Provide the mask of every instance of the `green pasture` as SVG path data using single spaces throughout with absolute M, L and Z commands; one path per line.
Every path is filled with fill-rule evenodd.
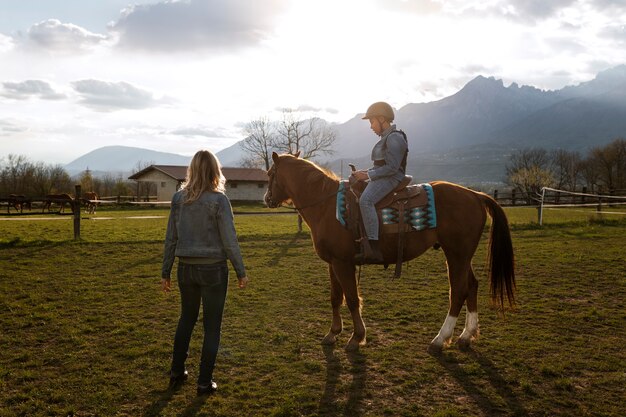
M 502 315 L 490 307 L 484 270 L 487 233 L 475 259 L 475 271 L 480 283 L 479 313 L 481 336 L 470 351 L 460 351 L 453 345 L 435 357 L 426 352 L 429 343 L 438 331 L 446 315 L 448 288 L 444 256 L 440 250 L 431 250 L 406 265 L 402 278 L 391 280 L 392 271 L 370 265 L 361 270 L 361 292 L 369 342 L 353 355 L 342 350 L 353 328 L 347 308 L 343 307 L 344 331 L 336 348 L 321 347 L 320 342 L 330 325 L 329 287 L 325 264 L 314 255 L 308 230 L 298 234 L 295 215 L 244 214 L 268 209 L 235 207 L 238 233 L 251 282 L 246 290 L 238 290 L 232 275 L 215 378 L 220 388 L 215 396 L 198 399 L 194 393 L 202 329 L 194 334 L 188 366 L 192 378 L 179 391 L 167 392 L 167 373 L 179 304 L 178 290 L 166 295 L 159 291 L 160 262 L 168 209 L 100 210 L 94 215 L 81 214 L 81 241 L 73 241 L 71 216 L 45 215 L 0 215 L 0 416 L 474 416 L 623 416 L 626 391 L 626 217 L 624 209 L 606 207 L 601 215 L 593 209 L 545 210 L 543 227 L 538 227 L 536 209 L 506 208 L 512 226 L 517 265 L 517 307 Z M 463 311 L 454 336 L 459 336 L 464 320 Z

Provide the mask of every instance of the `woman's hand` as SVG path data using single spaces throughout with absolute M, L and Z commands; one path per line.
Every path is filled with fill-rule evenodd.
M 161 287 L 163 292 L 165 293 L 170 292 L 171 288 L 171 280 L 169 279 L 162 278 L 161 283 Z
M 238 287 L 242 289 L 246 287 L 248 282 L 248 277 L 246 276 L 244 277 L 238 278 Z

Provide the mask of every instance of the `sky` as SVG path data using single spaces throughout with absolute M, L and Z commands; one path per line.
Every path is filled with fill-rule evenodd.
M 12 154 L 51 164 L 65 164 L 99 147 L 119 144 L 191 156 L 201 148 L 216 152 L 244 138 L 244 124 L 261 117 L 280 121 L 284 108 L 296 111 L 303 117 L 318 117 L 340 124 L 363 112 L 373 101 L 387 101 L 397 109 L 407 104 L 434 101 L 455 93 L 474 77 L 481 75 L 550 90 L 590 80 L 600 71 L 626 63 L 626 0 L 450 0 L 61 0 L 0 0 L 0 161 Z

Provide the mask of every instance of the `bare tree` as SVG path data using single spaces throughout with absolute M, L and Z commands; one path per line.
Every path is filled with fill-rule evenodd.
M 509 177 L 509 181 L 524 193 L 529 204 L 536 200 L 541 193 L 541 189 L 544 187 L 550 187 L 554 186 L 554 179 L 550 171 L 536 166 L 528 168 L 523 168 L 515 172 Z
M 116 180 L 111 173 L 106 173 L 102 178 L 102 189 L 97 193 L 101 196 L 109 196 L 116 195 L 115 189 L 116 185 Z
M 272 147 L 275 140 L 275 124 L 266 117 L 261 117 L 250 122 L 245 126 L 244 130 L 247 136 L 241 144 L 241 148 L 245 151 L 248 157 L 243 160 L 248 164 L 256 166 L 256 161 L 261 160 L 267 171 L 270 167 Z
M 511 155 L 509 163 L 506 167 L 507 175 L 507 182 L 524 193 L 528 202 L 531 203 L 533 198 L 539 193 L 542 187 L 553 186 L 555 182 L 549 167 L 550 163 L 550 159 L 547 150 L 540 148 L 528 148 L 516 151 Z
M 150 195 L 153 190 L 155 195 L 157 193 L 156 184 L 155 182 L 147 181 L 136 181 L 136 196 L 138 200 L 144 195 L 147 199 Z M 154 161 L 138 161 L 135 165 L 134 172 L 136 173 L 141 171 L 144 169 L 154 165 Z M 125 195 L 119 193 L 123 187 L 119 187 L 119 182 L 117 188 L 118 194 L 116 195 Z
M 562 149 L 552 150 L 549 155 L 552 167 L 552 171 L 554 176 L 556 188 L 563 189 L 575 190 L 581 177 L 582 165 L 582 159 L 579 153 Z
M 279 151 L 291 154 L 300 152 L 302 159 L 309 159 L 322 154 L 333 154 L 332 147 L 336 139 L 336 133 L 328 123 L 321 119 L 316 117 L 310 118 L 305 120 L 301 119 L 299 114 L 286 108 L 283 112 L 283 120 L 278 124 L 276 140 L 274 144 L 276 149 Z
M 72 182 L 70 177 L 66 170 L 59 164 L 50 166 L 49 170 L 50 174 L 50 193 L 60 193 L 65 192 L 69 193 L 73 192 Z
M 35 196 L 44 196 L 51 193 L 51 168 L 43 163 L 39 162 L 34 165 L 33 182 L 31 188 Z
M 83 192 L 89 192 L 94 191 L 93 182 L 94 179 L 88 167 L 85 171 L 83 171 L 80 177 L 79 181 L 81 185 L 81 188 Z
M 591 149 L 587 162 L 590 169 L 594 169 L 597 175 L 597 182 L 599 186 L 604 186 L 609 192 L 617 189 L 626 188 L 626 140 L 620 138 L 615 140 L 604 147 L 597 147 Z

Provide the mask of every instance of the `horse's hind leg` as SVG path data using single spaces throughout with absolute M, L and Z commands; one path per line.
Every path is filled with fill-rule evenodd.
M 341 315 L 340 314 L 340 308 L 343 302 L 344 297 L 343 290 L 333 270 L 332 264 L 329 264 L 329 269 L 331 292 L 330 294 L 332 310 L 332 322 L 330 330 L 322 340 L 322 344 L 329 345 L 335 344 L 337 335 L 340 334 L 343 328 Z
M 474 275 L 472 268 L 470 266 L 468 281 L 469 288 L 466 306 L 467 307 L 465 325 L 464 329 L 457 342 L 458 346 L 462 349 L 469 348 L 471 341 L 479 337 L 478 316 L 477 307 L 478 283 Z
M 471 265 L 470 261 L 459 261 L 448 259 L 448 273 L 450 286 L 449 299 L 449 307 L 448 314 L 438 334 L 431 342 L 428 350 L 435 351 L 439 351 L 450 343 L 460 311 L 469 293 L 469 277 L 471 269 Z

